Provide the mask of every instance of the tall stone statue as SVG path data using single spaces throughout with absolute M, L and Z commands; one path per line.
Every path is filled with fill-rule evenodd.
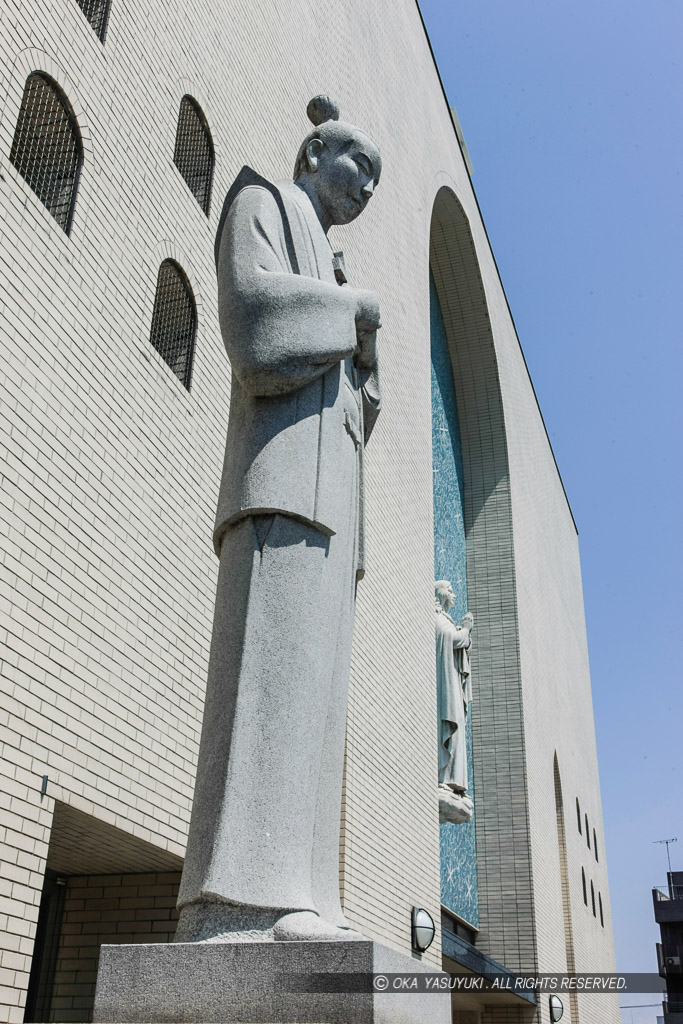
M 440 820 L 458 823 L 471 820 L 473 804 L 467 793 L 468 784 L 466 728 L 467 715 L 472 696 L 469 656 L 474 618 L 469 612 L 463 617 L 460 627 L 454 623 L 447 611 L 456 603 L 451 582 L 440 580 L 435 582 L 435 613 L 439 761 L 438 766 Z
M 330 226 L 348 224 L 363 212 L 379 181 L 382 161 L 377 146 L 362 130 L 340 121 L 338 108 L 326 97 L 315 97 L 307 109 L 314 126 L 300 146 L 292 179 L 273 184 L 244 167 L 226 198 L 216 240 L 220 327 L 232 367 L 231 405 L 214 540 L 220 563 L 202 736 L 186 860 L 180 891 L 177 942 L 360 938 L 346 923 L 340 906 L 338 853 L 345 727 L 356 582 L 363 572 L 363 452 L 379 410 L 376 334 L 381 325 L 377 296 L 347 283 L 342 252 L 333 252 L 327 237 Z
M 339 894 L 339 833 L 346 712 L 356 582 L 363 572 L 363 452 L 379 409 L 376 334 L 381 325 L 377 297 L 347 283 L 342 252 L 333 252 L 326 237 L 329 227 L 349 223 L 362 213 L 380 179 L 381 159 L 375 143 L 358 128 L 338 121 L 338 108 L 325 97 L 316 97 L 307 110 L 315 126 L 300 146 L 293 179 L 273 184 L 244 167 L 226 197 L 216 241 L 220 325 L 232 368 L 232 397 L 214 540 L 220 562 L 205 707 L 194 802 L 178 903 L 180 913 L 174 944 L 103 945 L 100 956 L 93 1019 L 97 1021 L 254 1022 L 348 1019 L 350 998 L 354 1020 L 446 1023 L 451 1018 L 449 991 L 387 994 L 372 987 L 372 973 L 433 973 L 432 966 L 358 935 L 343 918 Z M 368 975 L 368 989 L 350 996 L 346 984 L 319 993 L 319 974 Z M 304 979 L 303 991 L 285 984 L 287 974 Z

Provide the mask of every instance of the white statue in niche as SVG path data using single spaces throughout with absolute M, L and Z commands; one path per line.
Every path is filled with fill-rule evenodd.
M 439 759 L 438 768 L 440 822 L 464 823 L 471 820 L 474 804 L 467 794 L 468 786 L 466 724 L 469 705 L 472 699 L 469 654 L 474 619 L 469 611 L 463 618 L 459 627 L 447 612 L 456 602 L 451 582 L 444 580 L 435 581 L 435 614 Z

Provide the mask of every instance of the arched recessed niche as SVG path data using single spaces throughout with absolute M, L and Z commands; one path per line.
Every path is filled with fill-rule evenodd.
M 465 539 L 467 570 L 467 603 L 476 620 L 471 669 L 476 696 L 472 706 L 473 761 L 480 942 L 489 954 L 505 963 L 531 962 L 534 955 L 535 932 L 526 787 L 524 739 L 507 443 L 495 345 L 483 281 L 470 226 L 462 205 L 451 188 L 444 186 L 437 192 L 432 213 L 430 237 L 430 265 L 447 339 L 454 381 L 462 451 Z M 510 859 L 514 859 L 518 895 L 515 907 L 505 898 Z

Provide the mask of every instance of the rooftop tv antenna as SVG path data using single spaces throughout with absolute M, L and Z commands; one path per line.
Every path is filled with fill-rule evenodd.
M 670 844 L 677 842 L 677 837 L 656 841 L 652 841 L 656 844 L 665 844 L 667 849 L 668 870 L 670 875 L 671 871 L 670 853 L 669 848 Z

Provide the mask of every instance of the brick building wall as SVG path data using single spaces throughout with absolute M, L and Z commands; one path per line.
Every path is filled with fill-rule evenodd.
M 494 487 L 472 496 L 483 526 L 471 552 L 496 548 L 505 567 L 503 605 L 490 601 L 478 636 L 481 694 L 490 693 L 492 717 L 480 722 L 489 758 L 480 761 L 480 827 L 482 942 L 513 965 L 546 964 L 564 951 L 555 893 L 561 890 L 553 789 L 553 752 L 557 748 L 567 800 L 578 794 L 602 840 L 576 535 L 464 163 L 414 1 L 399 0 L 387 19 L 378 4 L 311 5 L 310 0 L 130 4 L 112 0 L 105 40 L 101 43 L 75 0 L 10 0 L 0 34 L 0 247 L 3 391 L 1 594 L 6 618 L 1 679 L 2 771 L 0 833 L 0 1007 L 12 1023 L 21 1021 L 45 867 L 74 876 L 177 870 L 183 854 L 192 796 L 217 567 L 210 539 L 228 414 L 230 371 L 217 324 L 213 241 L 223 196 L 244 162 L 273 179 L 288 176 L 307 125 L 304 112 L 309 96 L 325 90 L 340 100 L 342 116 L 372 133 L 384 155 L 383 179 L 364 217 L 330 239 L 346 253 L 350 282 L 376 290 L 381 303 L 384 408 L 367 453 L 368 574 L 359 589 L 349 710 L 342 832 L 342 893 L 347 916 L 368 936 L 410 952 L 409 907 L 420 904 L 440 919 L 433 648 L 433 576 L 428 267 L 432 208 L 441 187 L 457 196 L 469 229 L 495 357 L 506 464 Z M 8 159 L 26 77 L 37 69 L 51 76 L 69 97 L 83 137 L 84 159 L 70 236 L 62 231 Z M 148 342 L 158 266 L 165 257 L 179 262 L 197 299 L 198 325 L 192 386 L 188 392 Z M 206 217 L 172 161 L 179 103 L 187 92 L 199 102 L 213 136 L 216 161 L 212 208 Z M 606 912 L 605 930 L 582 918 L 583 899 L 572 889 L 578 962 L 612 963 L 605 857 L 594 867 Z M 95 842 L 74 863 L 68 836 L 108 835 L 106 864 Z M 604 1004 L 581 1015 L 581 1024 L 618 1019 Z M 584 853 L 567 827 L 570 879 Z M 452 281 L 464 256 L 456 247 L 445 254 Z M 512 827 L 518 858 L 503 856 Z M 490 429 L 486 402 L 479 411 L 482 436 Z M 440 963 L 439 937 L 423 959 Z M 518 786 L 509 790 L 505 767 L 514 764 Z M 552 713 L 559 700 L 567 705 L 561 721 Z M 475 329 L 467 338 L 473 349 L 483 341 Z M 579 743 L 586 759 L 570 756 Z

